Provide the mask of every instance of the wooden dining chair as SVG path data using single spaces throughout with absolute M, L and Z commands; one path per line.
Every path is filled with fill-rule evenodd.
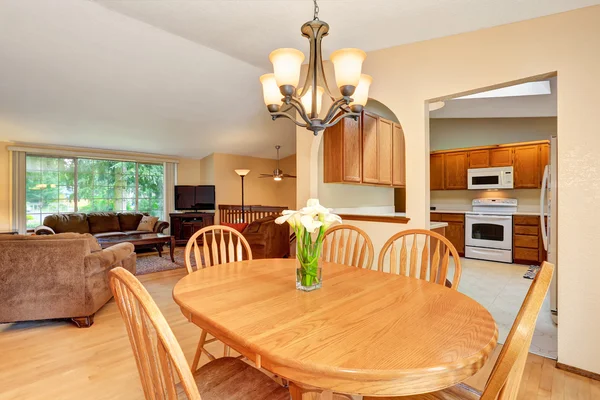
M 482 393 L 464 383 L 440 391 L 419 395 L 396 397 L 364 397 L 364 400 L 383 400 L 387 399 L 410 400 L 516 400 L 518 394 L 521 381 L 538 316 L 550 285 L 554 269 L 554 265 L 544 262 L 533 281 L 524 300 L 503 347 L 489 377 Z
M 460 258 L 456 249 L 449 240 L 442 235 L 432 231 L 419 229 L 413 229 L 400 232 L 392 236 L 384 245 L 380 253 L 378 261 L 378 271 L 384 271 L 386 257 L 389 257 L 389 272 L 445 285 L 457 291 L 461 275 L 461 267 Z M 454 274 L 451 282 L 447 280 L 450 255 L 454 260 Z M 409 252 L 406 244 L 411 241 Z M 419 243 L 422 243 L 423 247 L 419 252 Z
M 367 233 L 360 229 L 354 226 L 345 224 L 332 227 L 327 230 L 323 242 L 323 260 L 340 264 L 362 268 L 371 269 L 374 257 L 374 248 L 371 240 Z
M 180 346 L 162 313 L 150 295 L 140 282 L 124 268 L 119 267 L 109 271 L 109 283 L 119 310 L 124 320 L 135 358 L 145 397 L 149 400 L 172 400 L 184 398 L 192 400 L 201 400 L 201 396 L 208 399 L 241 399 L 257 398 L 273 400 L 289 399 L 289 391 L 252 366 L 236 358 L 227 357 L 212 361 L 193 373 L 190 369 Z
M 197 271 L 197 269 L 214 266 L 230 262 L 241 261 L 244 259 L 252 260 L 252 254 L 250 246 L 242 234 L 236 230 L 230 227 L 219 225 L 213 225 L 201 229 L 191 236 L 185 248 L 184 259 L 188 273 L 195 272 L 191 262 L 191 255 L 193 252 Z M 215 360 L 216 357 L 205 348 L 205 345 L 217 341 L 216 338 L 207 339 L 207 330 L 202 330 L 196 353 L 193 360 L 192 367 L 193 372 L 197 369 L 202 353 L 204 353 L 211 360 Z M 228 345 L 224 344 L 224 356 L 228 356 L 231 353 Z

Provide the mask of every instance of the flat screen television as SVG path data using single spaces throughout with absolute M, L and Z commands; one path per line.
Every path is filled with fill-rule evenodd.
M 175 210 L 215 210 L 215 185 L 200 185 L 196 186 L 186 185 L 176 185 L 174 190 L 175 194 Z

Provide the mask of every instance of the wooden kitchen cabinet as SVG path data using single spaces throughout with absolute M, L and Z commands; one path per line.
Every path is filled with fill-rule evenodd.
M 490 166 L 490 151 L 486 149 L 482 150 L 469 151 L 469 168 L 486 168 Z
M 401 125 L 364 110 L 358 121 L 348 118 L 343 119 L 335 125 L 325 130 L 323 140 L 323 182 L 328 183 L 345 183 L 375 185 L 404 188 L 406 184 L 405 151 L 404 135 Z
M 490 150 L 489 167 L 496 167 L 513 166 L 513 159 L 514 149 L 509 147 L 510 148 L 504 148 L 492 149 Z
M 520 146 L 514 148 L 514 189 L 525 188 L 540 188 L 541 183 L 540 168 L 540 145 L 530 145 L 528 146 Z
M 444 187 L 446 190 L 451 189 L 467 189 L 468 185 L 467 186 L 468 152 L 457 152 L 455 153 L 446 153 L 444 159 Z
M 392 185 L 396 187 L 405 187 L 406 185 L 405 151 L 405 145 L 403 129 L 399 124 L 393 123 L 392 146 Z
M 379 149 L 377 137 L 378 119 L 376 115 L 365 112 L 364 111 L 362 121 L 362 169 L 363 171 L 362 182 L 369 183 L 379 183 L 378 174 L 378 151 Z
M 545 257 L 541 236 L 540 217 L 533 215 L 515 215 L 513 218 L 513 259 L 515 263 L 529 265 L 527 264 L 540 265 Z
M 446 237 L 454 246 L 457 250 L 460 256 L 464 256 L 465 252 L 465 214 L 449 213 L 442 213 L 441 216 L 442 222 L 447 222 L 448 224 L 445 231 L 446 233 Z
M 542 178 L 543 180 L 543 175 L 546 165 L 549 165 L 550 161 L 550 145 L 548 144 L 541 144 L 540 146 L 539 144 L 540 150 L 540 182 L 539 186 L 541 189 Z
M 378 176 L 378 184 L 391 185 L 392 183 L 392 168 L 393 138 L 393 122 L 379 117 L 379 125 L 377 135 L 378 149 L 377 154 Z
M 347 182 L 351 183 L 360 183 L 362 175 L 362 138 L 360 126 L 361 120 L 356 121 L 350 118 L 345 118 L 335 125 L 327 129 L 323 137 L 324 155 L 324 183 L 331 183 Z
M 444 154 L 430 154 L 430 190 L 445 190 L 444 183 Z

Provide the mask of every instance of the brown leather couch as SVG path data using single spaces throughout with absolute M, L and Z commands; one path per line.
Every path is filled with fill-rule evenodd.
M 141 213 L 127 212 L 123 213 L 105 212 L 96 212 L 87 214 L 82 213 L 54 214 L 45 217 L 43 224 L 35 229 L 36 235 L 46 235 L 50 234 L 71 232 L 80 233 L 90 233 L 96 237 L 102 237 L 123 235 L 149 232 L 136 230 L 143 216 L 149 214 Z M 156 233 L 161 233 L 169 227 L 169 223 L 164 221 L 158 220 L 152 231 Z
M 0 323 L 48 319 L 71 319 L 80 327 L 89 327 L 93 322 L 94 314 L 111 299 L 112 295 L 108 282 L 108 270 L 120 266 L 135 274 L 136 256 L 132 243 L 121 243 L 103 250 L 100 247 L 96 239 L 91 234 L 65 233 L 53 235 L 0 235 Z
M 262 218 L 254 221 L 245 228 L 242 233 L 250 245 L 252 252 L 253 259 L 280 258 L 288 257 L 290 254 L 290 232 L 288 224 L 276 224 L 275 220 L 278 216 L 274 215 Z

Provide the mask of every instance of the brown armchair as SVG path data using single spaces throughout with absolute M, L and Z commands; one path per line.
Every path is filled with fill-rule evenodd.
M 91 234 L 66 233 L 62 234 L 40 236 L 20 235 L 0 235 L 0 323 L 47 319 L 71 319 L 80 327 L 89 327 L 93 322 L 94 315 L 112 296 L 108 283 L 108 270 L 120 266 L 135 274 L 136 256 L 132 243 L 122 243 L 103 250 Z
M 290 252 L 290 239 L 289 224 L 283 224 L 282 225 L 274 223 L 278 215 L 272 215 L 254 221 L 247 226 L 242 233 L 250 245 L 252 251 L 253 259 L 276 258 L 281 258 L 289 256 Z

